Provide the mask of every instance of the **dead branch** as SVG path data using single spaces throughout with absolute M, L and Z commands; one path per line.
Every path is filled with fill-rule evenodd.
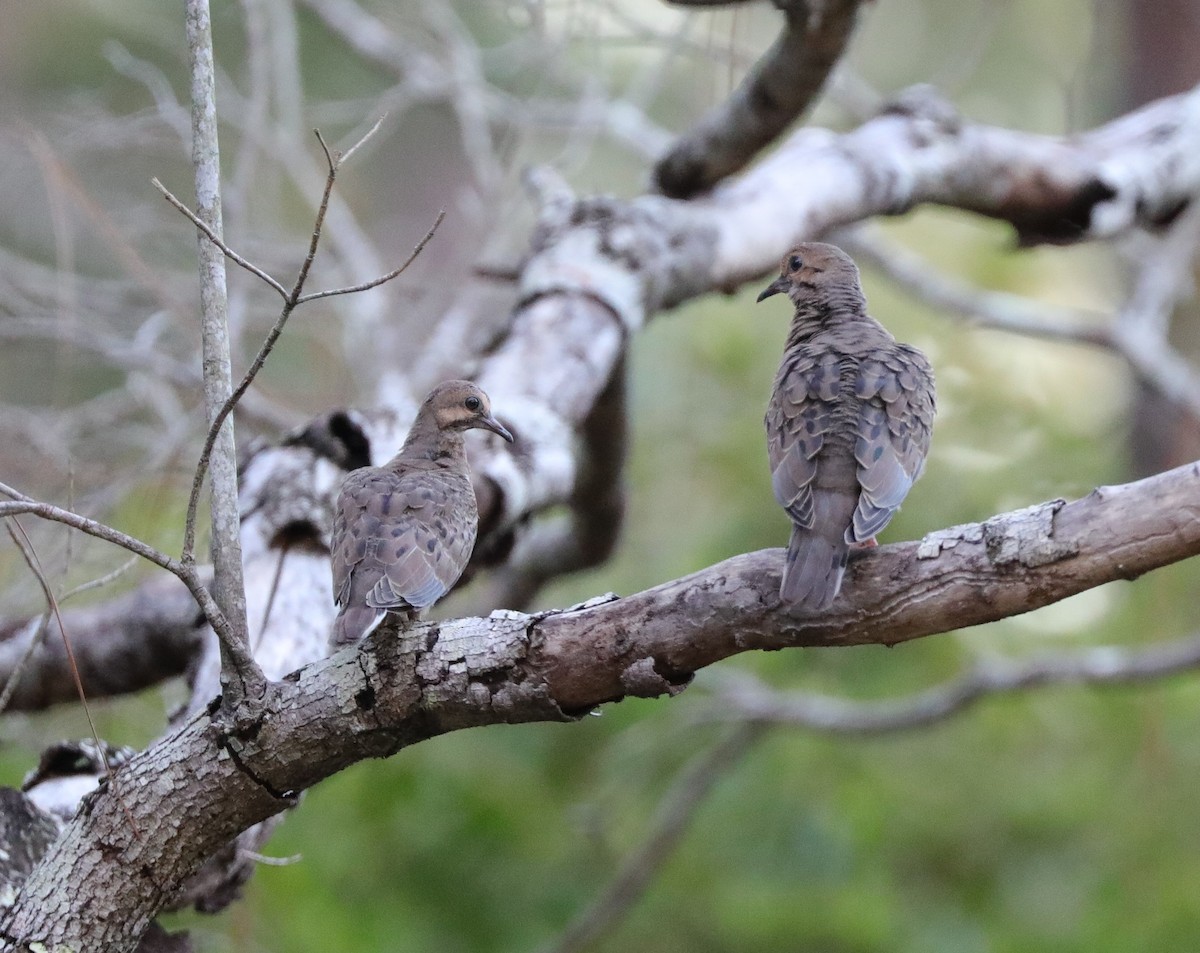
M 842 56 L 855 26 L 861 0 L 789 0 L 775 3 L 784 13 L 785 24 L 780 36 L 725 103 L 721 104 L 678 140 L 654 168 L 654 182 L 662 193 L 673 198 L 687 199 L 709 189 L 729 175 L 742 169 L 758 152 L 773 142 L 816 98 L 832 68 Z M 703 5 L 690 0 L 686 5 Z

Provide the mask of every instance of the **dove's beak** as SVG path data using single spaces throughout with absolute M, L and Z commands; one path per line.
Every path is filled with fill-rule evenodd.
M 781 276 L 763 290 L 757 297 L 756 302 L 760 302 L 767 298 L 785 291 L 787 286 L 786 280 Z
M 491 431 L 511 443 L 515 441 L 511 432 L 506 428 L 493 416 L 489 414 L 485 417 L 478 419 L 478 426 Z

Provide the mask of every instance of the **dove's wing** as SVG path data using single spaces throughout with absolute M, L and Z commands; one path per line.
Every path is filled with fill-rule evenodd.
M 805 349 L 793 355 L 781 369 L 765 417 L 768 450 L 774 495 L 796 525 L 812 528 L 814 520 L 813 488 L 817 472 L 817 456 L 824 445 L 825 437 L 834 425 L 834 406 L 839 393 L 842 357 L 831 351 L 820 353 Z
M 935 394 L 932 370 L 926 357 L 915 348 L 901 344 L 871 352 L 860 360 L 854 394 L 861 402 L 855 449 L 858 479 L 861 491 L 851 526 L 846 531 L 847 542 L 868 541 L 886 526 L 922 471 L 929 446 L 935 406 Z
M 456 583 L 470 557 L 476 536 L 477 516 L 473 491 L 465 475 L 440 471 L 416 471 L 400 475 L 386 471 L 375 471 L 372 476 L 344 485 L 335 518 L 335 545 L 333 564 L 336 597 L 339 605 L 364 605 L 379 609 L 423 609 L 433 604 Z M 336 533 L 338 524 L 344 527 L 340 537 Z

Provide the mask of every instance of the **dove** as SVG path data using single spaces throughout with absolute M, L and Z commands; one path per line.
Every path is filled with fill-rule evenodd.
M 826 609 L 839 593 L 851 545 L 874 546 L 874 537 L 886 526 L 925 467 L 935 409 L 935 389 L 932 368 L 920 350 L 898 341 L 868 313 L 856 265 L 840 248 L 824 243 L 801 244 L 782 258 L 780 276 L 759 295 L 757 301 L 785 292 L 796 308 L 764 420 L 774 496 L 793 522 L 780 589 L 781 603 L 813 610 Z
M 448 592 L 458 579 L 472 554 L 478 526 L 478 513 L 462 436 L 467 429 L 487 429 L 512 443 L 513 435 L 492 415 L 489 397 L 470 381 L 452 380 L 436 386 L 423 401 L 400 452 L 383 466 L 358 468 L 345 477 L 336 502 L 331 542 L 331 561 L 334 597 L 339 610 L 330 640 L 334 646 L 354 642 L 368 634 L 392 611 L 410 621 Z

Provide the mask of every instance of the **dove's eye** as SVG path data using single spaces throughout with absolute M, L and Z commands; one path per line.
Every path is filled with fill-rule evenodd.
M 479 410 L 481 406 L 481 402 L 479 397 L 473 395 L 467 397 L 464 402 L 465 407 L 470 411 L 475 412 Z
M 803 263 L 800 257 L 796 255 L 789 257 L 788 266 L 791 271 L 799 270 L 802 267 Z

